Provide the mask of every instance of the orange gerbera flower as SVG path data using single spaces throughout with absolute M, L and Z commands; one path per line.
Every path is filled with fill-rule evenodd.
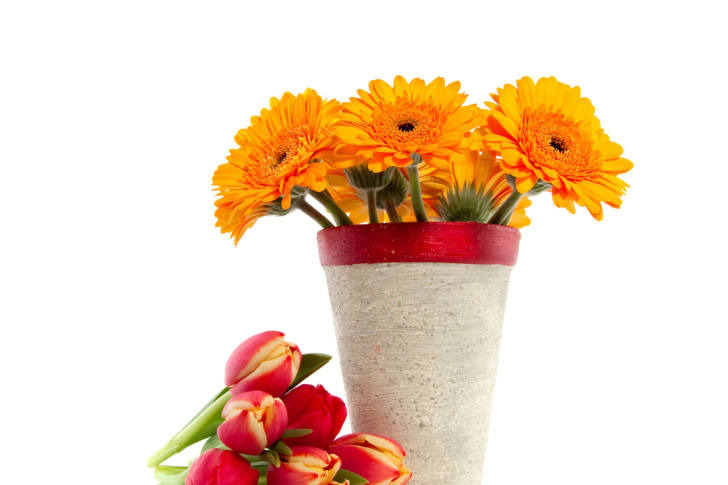
M 413 163 L 411 155 L 417 152 L 427 164 L 446 169 L 451 160 L 462 155 L 462 151 L 469 148 L 477 139 L 470 131 L 483 121 L 482 110 L 475 105 L 462 106 L 468 96 L 460 92 L 460 83 L 456 81 L 446 86 L 444 79 L 439 77 L 428 84 L 418 77 L 408 83 L 402 76 L 396 76 L 393 87 L 381 80 L 369 82 L 369 91 L 358 90 L 359 98 L 350 98 L 350 102 L 342 103 L 342 111 L 333 129 L 337 143 L 334 164 L 340 168 L 347 168 L 368 161 L 368 166 L 372 171 L 380 172 L 391 166 L 404 167 Z
M 424 199 L 428 207 L 433 210 L 435 219 L 449 221 L 467 221 L 486 222 L 493 213 L 510 195 L 513 190 L 506 180 L 506 175 L 492 152 L 472 150 L 466 153 L 465 159 L 454 162 L 451 166 L 450 184 L 437 173 L 422 177 L 421 181 L 423 193 L 431 194 Z M 508 225 L 519 228 L 529 225 L 531 221 L 526 215 L 525 209 L 531 205 L 529 197 L 522 197 L 515 209 Z
M 216 227 L 220 227 L 222 233 L 230 232 L 236 245 L 245 232 L 261 217 L 276 209 L 288 210 L 291 206 L 291 191 L 297 186 L 310 188 L 319 192 L 326 188 L 326 167 L 321 163 L 311 163 L 316 159 L 332 157 L 333 151 L 330 128 L 336 114 L 340 109 L 340 103 L 335 100 L 323 100 L 313 89 L 307 89 L 305 93 L 296 95 L 286 92 L 280 99 L 270 98 L 270 110 L 263 109 L 260 116 L 251 117 L 251 126 L 238 132 L 234 139 L 241 148 L 230 150 L 227 163 L 220 165 L 213 177 L 213 184 L 221 197 L 215 202 L 217 222 Z
M 579 87 L 572 88 L 552 77 L 540 79 L 536 85 L 529 76 L 517 81 L 517 88 L 509 84 L 492 96 L 495 103 L 485 102 L 490 109 L 483 129 L 485 145 L 500 154 L 503 170 L 516 178 L 516 188 L 521 194 L 530 191 L 539 179 L 553 184 L 552 195 L 554 204 L 575 213 L 574 202 L 587 208 L 595 219 L 601 220 L 603 216 L 601 201 L 614 208 L 620 208 L 621 197 L 628 185 L 616 176 L 632 169 L 633 163 L 621 157 L 623 150 L 621 146 L 611 141 L 601 128 L 599 120 L 593 115 L 595 110 L 589 99 L 582 98 Z

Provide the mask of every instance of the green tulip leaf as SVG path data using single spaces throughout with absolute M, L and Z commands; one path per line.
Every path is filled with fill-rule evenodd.
M 160 484 L 161 485 L 184 485 L 185 479 L 188 473 L 188 467 L 167 466 L 161 465 L 156 467 L 154 471 L 155 477 Z
M 289 429 L 284 432 L 282 438 L 294 438 L 304 436 L 312 433 L 312 429 Z
M 224 407 L 231 397 L 228 389 L 224 389 L 216 395 L 216 397 L 200 412 L 165 445 L 161 448 L 148 459 L 147 464 L 150 468 L 154 468 L 161 464 L 167 459 L 195 443 L 207 439 L 215 434 L 218 427 L 224 420 L 221 416 Z
M 363 485 L 369 483 L 366 479 L 352 472 L 340 468 L 333 480 L 338 483 L 342 483 L 347 479 L 351 485 Z
M 308 354 L 304 354 L 297 374 L 290 386 L 289 386 L 288 391 L 294 388 L 304 380 L 309 377 L 330 361 L 332 357 L 326 354 L 312 353 Z
M 273 464 L 276 468 L 280 467 L 280 459 L 279 454 L 275 451 L 270 449 L 265 451 L 259 455 L 242 455 L 245 459 L 255 466 L 260 465 L 264 463 Z
M 280 441 L 275 442 L 270 448 L 271 450 L 276 451 L 279 455 L 283 455 L 290 456 L 294 453 L 292 451 L 284 442 Z
M 227 392 L 229 391 L 229 387 L 225 387 L 218 393 L 199 411 L 183 428 L 183 429 L 193 422 L 198 417 L 208 408 Z

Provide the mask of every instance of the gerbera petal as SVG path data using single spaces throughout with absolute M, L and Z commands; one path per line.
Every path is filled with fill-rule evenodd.
M 518 176 L 516 179 L 516 190 L 520 193 L 524 194 L 530 191 L 534 187 L 538 180 L 538 178 L 535 174 L 531 173 L 529 176 L 520 178 Z
M 387 83 L 382 80 L 373 80 L 369 86 L 371 91 L 383 100 L 390 103 L 394 103 L 396 99 L 393 88 Z
M 502 127 L 514 138 L 518 138 L 519 129 L 516 123 L 511 119 L 507 117 L 503 114 L 497 111 L 491 111 L 491 117 L 495 118 Z
M 634 166 L 633 162 L 630 161 L 624 158 L 618 158 L 613 160 L 609 160 L 602 162 L 602 170 L 609 173 L 618 174 L 624 173 L 631 170 Z

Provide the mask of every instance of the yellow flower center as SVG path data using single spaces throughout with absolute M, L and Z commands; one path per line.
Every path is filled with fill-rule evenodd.
M 437 138 L 439 133 L 441 114 L 435 106 L 425 103 L 419 103 L 403 98 L 397 98 L 396 102 L 387 104 L 374 110 L 372 123 L 373 135 L 380 141 L 396 149 L 401 149 L 406 147 L 427 145 Z
M 534 111 L 530 107 L 524 110 L 519 141 L 534 165 L 553 169 L 566 178 L 572 180 L 580 180 L 588 177 L 596 171 L 601 170 L 600 152 L 593 149 L 594 141 L 590 133 L 582 128 L 581 124 L 569 117 L 564 116 L 560 111 L 554 112 L 547 111 L 543 106 Z

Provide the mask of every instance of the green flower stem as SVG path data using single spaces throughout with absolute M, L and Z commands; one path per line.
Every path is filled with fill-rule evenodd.
M 189 446 L 197 442 L 210 437 L 216 432 L 218 426 L 223 422 L 222 413 L 225 404 L 230 400 L 231 396 L 230 392 L 226 392 L 210 404 L 195 418 L 188 424 L 163 447 L 150 457 L 147 463 L 148 467 L 153 468 L 161 464 L 167 459 L 183 450 Z
M 413 208 L 418 222 L 427 222 L 428 220 L 422 196 L 419 175 L 418 170 L 418 166 L 414 164 L 407 166 L 407 170 L 410 182 L 410 189 Z
M 387 198 L 385 201 L 385 205 L 386 211 L 391 222 L 395 223 L 398 222 L 402 222 L 402 221 L 397 212 L 397 208 L 396 207 L 393 199 Z
M 514 188 L 512 193 L 498 208 L 491 218 L 487 222 L 491 224 L 508 225 L 517 204 L 524 195 L 515 190 Z
M 322 204 L 332 215 L 338 226 L 353 225 L 353 223 L 343 210 L 339 207 L 331 197 L 327 190 L 320 192 L 310 190 L 309 192 L 313 198 Z
M 298 201 L 298 207 L 302 212 L 310 217 L 320 225 L 323 229 L 335 227 L 327 218 L 304 200 Z
M 369 220 L 370 224 L 380 223 L 379 222 L 376 204 L 376 190 L 367 190 L 367 203 L 369 216 Z

